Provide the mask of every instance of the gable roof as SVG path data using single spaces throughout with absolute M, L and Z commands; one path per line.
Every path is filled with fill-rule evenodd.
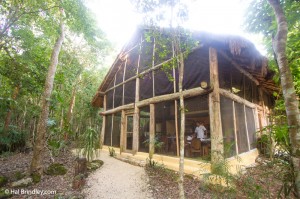
M 259 83 L 263 87 L 270 93 L 274 92 L 279 90 L 278 86 L 273 82 L 272 78 L 275 73 L 268 68 L 268 62 L 267 58 L 263 56 L 258 52 L 253 43 L 243 37 L 231 35 L 222 35 L 214 34 L 206 32 L 192 32 L 192 38 L 204 45 L 216 48 L 218 52 L 232 60 L 238 65 L 251 74 Z M 134 47 L 138 45 L 141 37 L 148 29 L 140 28 L 136 32 L 130 41 L 123 47 L 121 51 L 118 55 L 104 79 L 99 87 L 97 92 L 93 98 L 92 105 L 96 107 L 103 107 L 103 97 L 109 85 L 117 72 L 119 67 L 124 60 L 124 56 L 128 54 Z M 164 32 L 168 35 L 169 29 L 160 29 Z

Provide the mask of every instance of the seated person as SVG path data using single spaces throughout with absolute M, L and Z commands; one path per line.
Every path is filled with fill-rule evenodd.
M 186 139 L 188 144 L 191 144 L 191 140 L 195 137 L 194 136 L 193 134 L 189 134 Z

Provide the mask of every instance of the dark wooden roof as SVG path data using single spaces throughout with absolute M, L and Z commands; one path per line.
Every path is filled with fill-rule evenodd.
M 275 73 L 268 68 L 268 62 L 267 58 L 263 56 L 258 52 L 253 43 L 243 37 L 231 35 L 221 35 L 213 34 L 206 32 L 194 32 L 192 37 L 199 41 L 201 45 L 204 45 L 216 48 L 218 52 L 220 52 L 232 60 L 241 67 L 252 75 L 256 79 L 257 79 L 260 85 L 267 90 L 270 94 L 275 91 L 279 91 L 279 87 L 275 84 L 272 78 Z M 119 66 L 124 59 L 124 55 L 128 52 L 135 46 L 139 43 L 141 36 L 147 29 L 139 29 L 134 35 L 132 40 L 125 45 L 121 51 L 112 65 L 110 69 L 99 88 L 92 101 L 92 105 L 98 107 L 103 107 L 103 99 L 104 93 L 107 89 L 110 83 L 114 78 Z M 168 30 L 163 30 L 167 34 Z

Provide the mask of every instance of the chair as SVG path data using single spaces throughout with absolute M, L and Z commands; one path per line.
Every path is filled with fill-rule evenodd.
M 198 153 L 201 155 L 202 152 L 201 147 L 201 141 L 197 138 L 193 138 L 191 142 L 191 146 L 190 150 L 191 154 Z

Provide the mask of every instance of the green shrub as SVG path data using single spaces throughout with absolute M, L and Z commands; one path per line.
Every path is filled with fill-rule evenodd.
M 54 163 L 50 165 L 45 172 L 48 175 L 54 176 L 61 175 L 65 175 L 67 172 L 67 170 L 62 164 L 58 163 Z
M 4 186 L 8 181 L 8 179 L 4 176 L 0 176 L 0 187 Z
M 2 125 L 0 128 L 0 153 L 6 152 L 9 151 L 9 152 L 19 150 L 25 147 L 26 140 L 28 132 L 20 131 L 16 126 L 10 125 L 8 131 L 6 132 L 5 133 Z
M 109 156 L 111 157 L 115 157 L 116 155 L 115 151 L 113 147 L 109 147 Z
M 39 183 L 41 180 L 41 175 L 38 173 L 35 173 L 31 174 L 31 176 L 34 184 L 35 183 Z
M 26 174 L 25 174 L 20 171 L 16 171 L 14 175 L 14 176 L 16 180 L 20 180 L 26 176 Z

